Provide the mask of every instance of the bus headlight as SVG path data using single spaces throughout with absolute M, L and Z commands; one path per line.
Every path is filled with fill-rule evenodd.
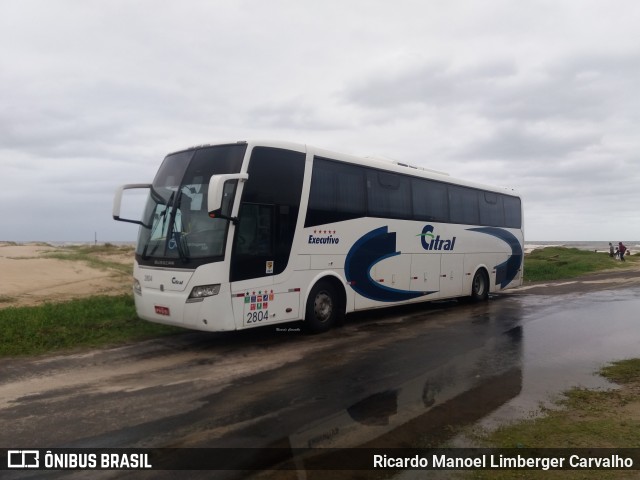
M 134 293 L 138 295 L 142 295 L 142 291 L 140 282 L 135 278 L 134 277 L 133 283 L 133 287 Z
M 193 302 L 202 301 L 206 297 L 214 296 L 218 294 L 220 290 L 220 284 L 216 284 L 212 285 L 197 286 L 193 288 L 186 302 Z

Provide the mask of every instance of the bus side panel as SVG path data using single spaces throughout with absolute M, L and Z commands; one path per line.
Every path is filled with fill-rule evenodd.
M 428 292 L 434 292 L 428 299 L 437 298 L 440 287 L 440 254 L 426 253 L 424 254 L 415 254 L 411 255 L 411 279 L 410 290 Z
M 383 286 L 399 290 L 409 290 L 410 286 L 411 254 L 400 254 L 385 259 L 375 264 L 371 271 L 372 278 Z
M 439 298 L 445 298 L 454 297 L 462 295 L 463 275 L 463 254 L 458 254 L 448 253 L 446 254 L 442 254 L 441 259 L 440 290 Z
M 392 305 L 396 302 L 386 300 L 385 292 L 394 290 L 407 291 L 410 287 L 411 254 L 399 254 L 383 259 L 371 267 L 369 274 L 372 283 L 380 287 L 375 294 L 378 298 L 369 298 L 362 295 L 356 295 L 355 304 L 356 310 Z
M 232 298 L 234 319 L 237 329 L 241 329 L 253 326 L 257 326 L 262 323 L 268 323 L 268 317 L 264 319 L 264 313 L 260 322 L 248 322 L 245 313 L 245 301 L 249 303 L 249 309 L 252 303 L 257 310 L 257 295 L 273 293 L 274 289 L 273 276 L 267 276 L 254 279 L 239 281 L 231 283 L 231 294 Z M 262 311 L 262 304 L 260 308 Z
M 257 327 L 269 324 L 274 324 L 296 320 L 300 318 L 300 313 L 299 309 L 300 301 L 300 291 L 289 291 L 280 285 L 277 285 L 273 288 L 234 294 L 234 312 L 238 325 L 238 329 Z

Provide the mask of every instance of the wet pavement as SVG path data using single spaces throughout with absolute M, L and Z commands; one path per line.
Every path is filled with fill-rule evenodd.
M 640 357 L 640 288 L 625 289 L 569 294 L 559 296 L 526 296 L 520 298 L 524 311 L 528 313 L 522 317 L 523 336 L 522 367 L 523 378 L 522 393 L 483 420 L 482 424 L 488 427 L 510 420 L 530 415 L 542 404 L 549 406 L 564 391 L 575 386 L 593 389 L 616 388 L 609 381 L 595 374 L 603 365 L 617 360 Z
M 0 448 L 102 447 L 312 448 L 335 447 L 430 447 L 451 439 L 461 427 L 477 424 L 489 426 L 525 416 L 573 385 L 595 388 L 610 386 L 594 373 L 606 362 L 640 355 L 640 332 L 637 313 L 640 309 L 640 286 L 617 289 L 547 295 L 525 289 L 492 297 L 489 302 L 478 304 L 452 301 L 377 311 L 351 316 L 345 326 L 315 337 L 273 327 L 233 334 L 192 333 L 130 346 L 72 355 L 4 361 L 0 373 Z M 228 478 L 242 478 L 240 472 L 228 472 Z

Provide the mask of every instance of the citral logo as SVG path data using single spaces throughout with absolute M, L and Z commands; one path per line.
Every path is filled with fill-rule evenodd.
M 421 241 L 422 247 L 426 250 L 446 250 L 450 251 L 454 249 L 455 245 L 456 237 L 449 239 L 441 239 L 439 235 L 433 235 L 434 229 L 432 225 L 428 224 L 423 228 L 422 233 L 417 235 L 417 236 L 421 237 Z

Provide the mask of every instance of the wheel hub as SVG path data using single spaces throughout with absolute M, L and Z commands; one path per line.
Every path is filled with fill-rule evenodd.
M 315 299 L 314 304 L 314 311 L 316 318 L 322 322 L 327 321 L 331 317 L 333 308 L 331 297 L 327 294 L 323 292 L 319 292 Z

